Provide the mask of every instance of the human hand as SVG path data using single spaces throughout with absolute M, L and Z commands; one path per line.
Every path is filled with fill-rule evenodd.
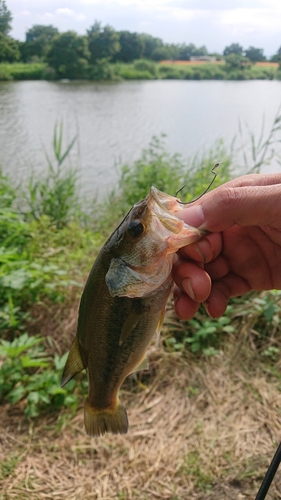
M 190 319 L 197 311 L 201 302 L 203 302 L 209 314 L 214 318 L 223 315 L 230 297 L 242 295 L 252 290 L 260 290 L 281 289 L 281 173 L 264 175 L 256 174 L 243 176 L 231 181 L 208 193 L 192 205 L 183 209 L 178 216 L 189 224 L 211 232 L 195 244 L 184 247 L 179 252 L 173 270 L 173 275 L 176 286 L 174 292 L 176 313 L 183 319 Z

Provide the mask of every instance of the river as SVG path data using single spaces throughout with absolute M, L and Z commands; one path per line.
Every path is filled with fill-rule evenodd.
M 62 120 L 64 127 L 64 145 L 68 145 L 73 137 L 78 136 L 70 158 L 72 166 L 79 168 L 81 191 L 85 197 L 101 196 L 116 184 L 121 163 L 131 163 L 139 157 L 143 148 L 147 147 L 153 135 L 166 134 L 166 148 L 171 153 L 179 153 L 186 158 L 208 149 L 221 137 L 228 145 L 238 133 L 239 119 L 243 126 L 244 134 L 239 140 L 246 148 L 250 143 L 247 126 L 257 137 L 261 130 L 263 115 L 265 120 L 265 133 L 269 130 L 281 100 L 281 81 L 175 81 L 138 81 L 103 84 L 88 82 L 48 82 L 44 81 L 12 82 L 0 82 L 0 164 L 5 172 L 10 173 L 16 181 L 24 182 L 31 171 L 43 171 L 46 166 L 45 149 L 52 157 L 52 141 L 55 121 Z M 267 167 L 267 171 L 273 170 L 276 166 Z

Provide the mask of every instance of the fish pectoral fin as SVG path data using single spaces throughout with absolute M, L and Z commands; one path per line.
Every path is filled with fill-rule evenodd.
M 75 337 L 68 356 L 63 372 L 61 380 L 61 388 L 65 385 L 76 375 L 86 368 L 86 367 L 81 358 L 81 355 L 78 343 L 78 339 L 79 338 Z
M 119 345 L 122 345 L 124 342 L 129 336 L 135 328 L 138 322 L 141 315 L 141 312 L 134 309 L 130 312 L 130 313 L 123 325 L 120 336 L 119 341 Z
M 149 362 L 147 356 L 145 355 L 143 359 L 141 361 L 135 368 L 132 373 L 139 371 L 146 370 L 150 369 L 149 368 Z
M 157 326 L 156 331 L 156 335 L 159 336 L 161 332 L 162 327 L 164 320 L 165 313 L 166 309 L 166 304 L 165 302 L 164 306 L 161 311 Z

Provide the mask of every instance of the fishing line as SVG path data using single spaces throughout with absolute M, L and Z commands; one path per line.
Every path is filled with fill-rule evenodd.
M 255 500 L 264 500 L 266 496 L 277 470 L 281 462 L 281 443 L 280 443 L 270 464 L 267 471 L 259 490 L 256 497 L 255 496 Z

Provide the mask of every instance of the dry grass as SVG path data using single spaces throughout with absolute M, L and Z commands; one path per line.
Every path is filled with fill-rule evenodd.
M 1 420 L 0 457 L 2 472 L 0 476 L 0 500 L 104 499 L 160 499 L 233 500 L 254 498 L 270 460 L 280 439 L 281 431 L 281 382 L 279 376 L 272 374 L 273 369 L 261 362 L 250 336 L 249 327 L 245 324 L 238 337 L 230 337 L 217 356 L 197 359 L 188 355 L 182 356 L 178 353 L 167 354 L 161 347 L 150 349 L 151 366 L 149 375 L 143 373 L 138 379 L 131 378 L 125 383 L 121 398 L 128 410 L 130 429 L 126 436 L 107 436 L 97 439 L 85 436 L 82 407 L 72 418 L 69 412 L 48 416 L 33 424 L 24 419 L 19 407 L 2 407 Z M 63 309 L 55 313 L 52 325 L 57 345 L 61 331 L 58 326 L 60 317 L 65 328 L 67 320 L 71 337 L 75 330 L 76 304 L 71 313 Z M 266 500 L 281 499 L 281 477 L 279 472 Z M 42 321 L 47 322 L 46 312 L 42 312 Z M 276 374 L 280 367 L 280 362 L 275 365 Z

